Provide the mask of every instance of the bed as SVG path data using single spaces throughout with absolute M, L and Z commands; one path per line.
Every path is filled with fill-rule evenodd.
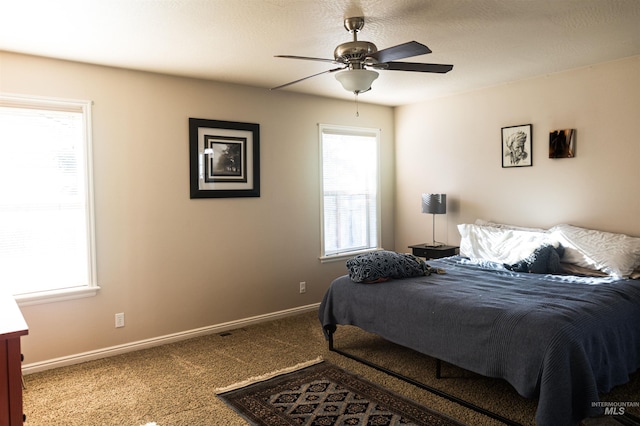
M 319 317 L 328 339 L 337 325 L 353 325 L 393 342 L 482 375 L 507 380 L 521 396 L 539 399 L 535 422 L 539 425 L 572 425 L 587 417 L 603 413 L 598 406 L 599 395 L 629 381 L 629 375 L 640 368 L 640 280 L 633 279 L 640 264 L 640 239 L 564 225 L 546 231 L 484 223 L 460 225 L 462 255 L 428 261 L 423 273 L 408 268 L 389 260 L 380 268 L 380 255 L 400 256 L 405 264 L 408 256 L 390 252 L 378 253 L 374 268 L 361 258 L 358 264 L 360 276 L 350 267 L 349 273 L 333 281 L 320 306 Z M 529 273 L 541 248 L 550 246 L 561 261 L 560 268 L 547 255 L 543 260 L 554 273 Z M 567 269 L 580 270 L 582 274 L 566 273 Z

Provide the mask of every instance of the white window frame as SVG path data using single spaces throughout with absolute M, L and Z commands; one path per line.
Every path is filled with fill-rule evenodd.
M 320 177 L 320 218 L 321 240 L 321 251 L 320 258 L 321 262 L 337 261 L 352 257 L 358 254 L 379 250 L 382 250 L 381 243 L 381 180 L 380 157 L 380 129 L 324 124 L 319 124 L 319 153 L 320 165 L 319 169 Z M 375 243 L 366 248 L 350 250 L 341 252 L 327 253 L 325 234 L 325 213 L 324 164 L 323 134 L 333 134 L 349 136 L 361 136 L 374 137 L 376 146 L 376 186 L 375 201 L 376 205 L 375 222 Z
M 57 288 L 29 293 L 14 294 L 15 299 L 22 306 L 95 296 L 100 288 L 97 283 L 95 237 L 95 222 L 93 184 L 92 143 L 92 101 L 37 97 L 14 94 L 0 93 L 0 107 L 7 107 L 76 112 L 82 113 L 83 123 L 83 130 L 82 135 L 84 146 L 84 168 L 85 202 L 87 253 L 87 280 L 86 284 Z M 37 263 L 33 266 L 37 267 Z

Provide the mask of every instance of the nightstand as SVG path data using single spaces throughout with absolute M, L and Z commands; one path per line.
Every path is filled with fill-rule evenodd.
M 425 244 L 419 244 L 408 246 L 412 249 L 412 253 L 414 256 L 423 257 L 427 259 L 436 259 L 444 257 L 453 256 L 457 254 L 459 247 L 457 246 L 450 246 L 446 245 L 438 246 L 433 246 Z

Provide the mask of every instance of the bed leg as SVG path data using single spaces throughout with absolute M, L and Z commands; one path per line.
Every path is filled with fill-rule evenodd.
M 436 359 L 436 371 L 435 375 L 437 379 L 440 379 L 441 377 L 441 361 L 440 359 Z
M 333 336 L 337 328 L 335 325 L 330 325 L 325 327 L 325 333 L 328 343 L 328 348 L 330 351 L 334 351 L 334 343 Z

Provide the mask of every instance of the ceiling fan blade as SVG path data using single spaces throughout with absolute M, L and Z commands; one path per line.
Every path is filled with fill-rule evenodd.
M 453 69 L 453 65 L 452 65 L 421 63 L 397 62 L 388 62 L 387 64 L 379 64 L 387 67 L 382 67 L 380 68 L 388 70 L 409 71 L 419 72 L 440 73 L 447 73 Z
M 335 63 L 339 63 L 332 59 L 319 58 L 311 57 L 298 56 L 290 55 L 276 55 L 273 57 L 283 58 L 294 59 L 309 60 L 326 62 Z
M 371 55 L 367 56 L 373 58 L 380 62 L 387 62 L 430 53 L 432 52 L 428 47 L 415 41 L 411 41 L 406 43 L 380 50 Z
M 328 70 L 315 74 L 296 80 L 276 87 L 269 89 L 271 90 L 275 90 L 283 88 L 305 80 L 322 74 L 336 72 L 334 71 L 339 71 L 345 69 L 345 67 L 340 67 Z

